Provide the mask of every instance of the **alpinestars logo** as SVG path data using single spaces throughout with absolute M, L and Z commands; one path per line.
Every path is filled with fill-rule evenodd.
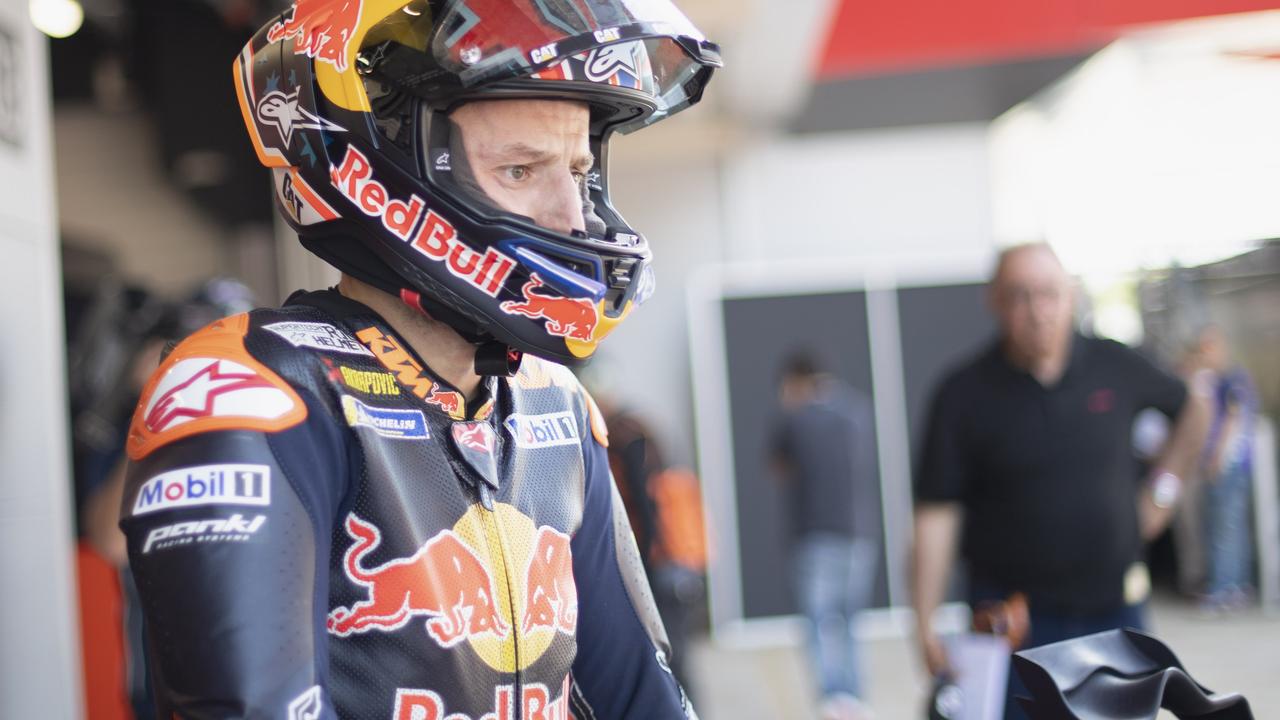
M 294 129 L 309 129 L 342 132 L 342 128 L 334 123 L 312 113 L 298 104 L 299 88 L 287 94 L 277 90 L 266 93 L 257 104 L 257 119 L 265 125 L 275 127 L 286 147 L 290 145 Z
M 233 361 L 211 358 L 193 358 L 178 362 L 168 372 L 155 390 L 151 401 L 145 409 L 144 423 L 149 432 L 158 433 L 199 418 L 235 416 L 270 418 L 282 416 L 293 407 L 293 402 L 286 394 L 251 369 Z
M 591 51 L 585 63 L 584 73 L 591 81 L 631 87 L 636 86 L 639 75 L 636 59 L 638 47 L 637 41 L 600 47 Z M 625 71 L 630 77 L 620 76 L 618 71 Z

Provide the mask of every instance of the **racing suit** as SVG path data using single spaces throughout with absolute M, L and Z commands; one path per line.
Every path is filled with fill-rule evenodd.
M 134 415 L 127 447 L 131 460 L 121 519 L 147 622 L 147 642 L 160 714 L 164 718 L 257 718 L 383 720 L 550 720 L 602 718 L 679 718 L 695 716 L 667 666 L 667 644 L 606 459 L 606 433 L 594 404 L 566 368 L 529 356 L 512 378 L 487 378 L 472 402 L 435 376 L 372 310 L 331 291 L 295 294 L 285 306 L 221 319 L 178 345 L 151 380 Z

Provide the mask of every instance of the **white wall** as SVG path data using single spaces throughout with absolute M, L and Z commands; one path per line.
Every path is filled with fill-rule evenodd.
M 75 586 L 64 372 L 61 283 L 54 217 L 54 186 L 50 148 L 46 43 L 27 20 L 26 0 L 0 0 L 0 126 L 18 131 L 17 146 L 0 140 L 0 301 L 0 457 L 0 576 L 5 584 L 0 596 L 0 718 L 80 718 L 81 692 L 77 618 L 74 610 Z
M 686 297 L 691 279 L 711 265 L 728 264 L 765 276 L 787 265 L 787 283 L 793 287 L 797 269 L 810 269 L 830 285 L 834 268 L 875 269 L 879 272 L 919 277 L 923 268 L 938 268 L 949 275 L 980 276 L 988 267 L 994 248 L 991 229 L 988 135 L 986 124 L 940 126 L 800 137 L 770 135 L 748 136 L 699 123 L 697 111 L 618 142 L 611 158 L 611 181 L 615 204 L 633 226 L 645 233 L 654 250 L 658 293 L 603 344 L 599 357 L 614 380 L 614 393 L 652 422 L 673 461 L 692 466 L 694 444 L 687 336 Z
M 882 263 L 907 269 L 922 262 L 931 263 L 946 258 L 967 258 L 988 253 L 991 246 L 990 192 L 986 124 L 960 124 L 822 135 L 761 141 L 736 153 L 726 172 L 726 215 L 730 261 L 772 263 L 782 260 L 807 262 L 837 259 Z

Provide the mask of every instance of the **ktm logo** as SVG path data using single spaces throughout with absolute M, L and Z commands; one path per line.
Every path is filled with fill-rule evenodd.
M 426 375 L 421 365 L 393 338 L 386 335 L 376 327 L 370 327 L 357 332 L 357 338 L 367 346 L 384 366 L 395 375 L 397 380 L 415 395 L 429 404 L 435 405 L 450 416 L 457 417 L 462 412 L 463 402 L 459 393 L 442 389 Z

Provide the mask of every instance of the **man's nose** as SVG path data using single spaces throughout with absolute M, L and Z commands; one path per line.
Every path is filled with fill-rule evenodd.
M 537 218 L 539 225 L 553 231 L 568 234 L 575 230 L 585 231 L 581 190 L 572 173 L 567 171 L 558 173 L 550 182 L 544 198 L 542 215 Z

